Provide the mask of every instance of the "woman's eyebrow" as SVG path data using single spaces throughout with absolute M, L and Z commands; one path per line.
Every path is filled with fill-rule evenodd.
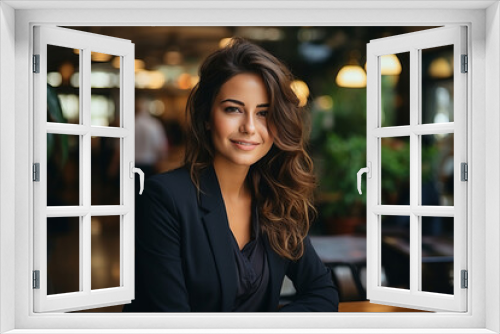
M 221 100 L 221 104 L 225 102 L 232 102 L 239 105 L 244 106 L 246 105 L 242 102 L 237 100 L 231 99 L 226 99 L 222 101 Z
M 237 100 L 231 99 L 226 99 L 220 102 L 221 104 L 225 102 L 232 102 L 239 105 L 244 106 L 246 105 L 242 102 Z M 268 103 L 265 103 L 257 105 L 257 107 L 269 107 L 270 104 Z

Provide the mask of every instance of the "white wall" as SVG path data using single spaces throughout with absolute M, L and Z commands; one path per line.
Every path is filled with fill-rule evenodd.
M 486 23 L 486 58 L 485 65 L 488 72 L 494 74 L 486 77 L 486 136 L 487 140 L 485 144 L 485 174 L 487 178 L 486 187 L 486 218 L 491 222 L 487 225 L 486 234 L 486 246 L 493 251 L 485 256 L 494 260 L 486 266 L 486 284 L 489 288 L 486 294 L 486 328 L 500 333 L 500 310 L 498 301 L 500 297 L 500 248 L 498 242 L 500 231 L 500 135 L 500 95 L 498 91 L 500 76 L 500 5 L 496 3 L 487 9 Z
M 14 262 L 14 228 L 15 213 L 14 196 L 15 151 L 14 146 L 15 128 L 14 97 L 15 93 L 13 81 L 15 77 L 14 73 L 15 45 L 15 11 L 9 6 L 0 1 L 0 57 L 0 175 L 0 221 L 9 223 L 0 225 L 0 270 L 1 274 L 0 279 L 0 333 L 14 328 L 14 299 L 15 284 L 14 275 L 15 271 Z

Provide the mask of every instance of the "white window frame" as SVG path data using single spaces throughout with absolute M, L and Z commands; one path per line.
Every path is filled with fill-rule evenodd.
M 133 170 L 135 161 L 134 104 L 134 44 L 127 40 L 56 27 L 42 25 L 34 27 L 34 54 L 39 55 L 39 72 L 33 74 L 34 142 L 34 162 L 39 164 L 39 181 L 33 184 L 34 216 L 34 270 L 39 270 L 39 288 L 34 290 L 34 312 L 69 311 L 129 303 L 134 297 L 134 178 Z M 79 101 L 79 124 L 47 122 L 47 45 L 80 50 L 79 55 Z M 76 217 L 79 221 L 79 291 L 48 295 L 47 250 L 47 229 L 49 217 Z M 80 173 L 79 204 L 70 206 L 47 206 L 47 147 L 46 139 L 48 133 L 78 136 L 79 148 L 79 169 Z M 98 52 L 120 57 L 119 105 L 120 123 L 117 127 L 91 126 L 91 52 Z M 119 246 L 120 281 L 119 286 L 93 290 L 91 286 L 91 218 L 104 216 L 116 216 L 119 220 Z M 119 140 L 119 189 L 120 205 L 91 205 L 91 136 L 114 138 Z
M 462 163 L 467 163 L 467 133 L 466 129 L 467 101 L 467 81 L 468 73 L 461 72 L 462 56 L 467 54 L 466 27 L 457 25 L 432 29 L 373 40 L 367 45 L 367 160 L 371 176 L 367 180 L 367 297 L 371 302 L 393 305 L 409 305 L 413 308 L 434 311 L 455 311 L 464 312 L 467 308 L 467 289 L 461 288 L 461 271 L 467 269 L 467 234 L 467 182 L 461 181 L 460 169 Z M 446 123 L 422 124 L 422 50 L 447 45 L 452 45 L 454 75 L 453 80 L 453 104 L 454 116 L 453 121 Z M 430 206 L 422 205 L 421 154 L 421 135 L 431 135 L 440 133 L 454 133 L 454 206 Z M 436 217 L 451 217 L 453 222 L 453 294 L 434 293 L 422 290 L 422 220 L 423 216 Z M 409 68 L 410 84 L 409 111 L 409 125 L 382 127 L 381 108 L 381 67 L 380 58 L 385 55 L 404 53 L 408 52 L 410 57 Z M 388 215 L 408 217 L 409 255 L 409 289 L 402 289 L 381 285 L 382 255 L 382 217 Z M 380 146 L 383 138 L 395 138 L 403 136 L 409 139 L 409 205 L 384 205 L 381 199 L 382 190 L 381 183 L 384 176 L 381 169 L 382 155 Z
M 0 294 L 0 332 L 37 333 L 37 329 L 64 329 L 59 332 L 77 332 L 76 328 L 86 328 L 93 333 L 110 333 L 113 328 L 126 329 L 128 333 L 145 333 L 138 327 L 162 329 L 170 333 L 181 332 L 180 328 L 192 329 L 182 333 L 198 332 L 208 328 L 213 333 L 238 332 L 238 328 L 252 329 L 256 332 L 285 332 L 298 333 L 310 332 L 349 333 L 500 333 L 500 287 L 498 283 L 500 276 L 500 228 L 500 174 L 497 169 L 500 164 L 500 138 L 498 131 L 500 120 L 500 15 L 498 1 L 436 1 L 430 2 L 340 1 L 322 2 L 318 1 L 212 2 L 169 1 L 161 2 L 67 1 L 61 2 L 4 0 L 0 5 L 0 105 L 1 109 L 0 120 Z M 470 242 L 467 246 L 469 275 L 468 313 L 310 314 L 145 314 L 34 314 L 31 285 L 32 224 L 33 218 L 31 171 L 33 121 L 32 108 L 27 97 L 32 95 L 30 68 L 31 62 L 32 28 L 33 24 L 76 25 L 186 25 L 339 25 L 408 25 L 467 25 L 469 33 L 469 106 L 468 123 L 470 164 L 469 168 L 468 213 Z M 133 7 L 150 8 L 139 11 Z

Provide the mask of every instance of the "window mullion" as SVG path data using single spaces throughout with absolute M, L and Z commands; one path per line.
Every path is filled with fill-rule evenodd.
M 90 84 L 91 66 L 91 50 L 86 48 L 81 51 L 81 76 L 80 91 L 82 98 L 82 123 L 88 130 L 82 137 L 82 157 L 80 161 L 82 173 L 82 199 L 84 207 L 91 208 L 91 135 L 90 131 L 91 121 L 91 88 Z M 81 233 L 81 271 L 80 276 L 83 283 L 83 291 L 87 293 L 91 292 L 91 216 L 89 210 L 83 217 Z
M 420 70 L 419 53 L 418 49 L 414 48 L 410 50 L 410 128 L 415 129 L 419 122 L 420 106 Z M 410 215 L 410 289 L 411 293 L 416 293 L 419 287 L 420 267 L 420 256 L 419 247 L 420 243 L 419 226 L 420 218 L 412 211 Z M 418 201 L 420 190 L 420 180 L 419 176 L 420 166 L 420 155 L 419 138 L 413 130 L 410 134 L 410 208 L 414 208 L 418 205 Z

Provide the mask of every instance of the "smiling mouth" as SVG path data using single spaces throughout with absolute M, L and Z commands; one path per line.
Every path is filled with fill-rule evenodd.
M 253 146 L 257 145 L 257 143 L 247 142 L 239 141 L 235 140 L 231 140 L 232 142 L 240 145 L 249 146 Z

